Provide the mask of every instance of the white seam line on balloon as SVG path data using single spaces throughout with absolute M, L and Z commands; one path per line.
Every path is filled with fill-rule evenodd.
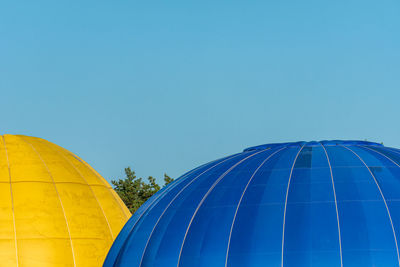
M 107 183 L 102 176 L 101 176 L 87 163 L 82 159 L 73 153 L 63 148 L 66 152 L 70 154 L 74 157 L 80 160 L 80 162 L 84 164 L 85 166 L 89 168 L 92 173 L 106 186 L 107 190 L 108 193 L 111 194 L 112 198 L 117 202 L 121 209 L 127 219 L 131 216 L 127 214 L 126 213 L 123 206 L 122 205 L 121 200 L 118 200 L 116 196 L 111 192 L 112 188 L 108 188 L 107 185 Z
M 241 163 L 250 158 L 271 148 L 267 148 L 267 149 L 254 153 L 241 160 L 232 166 L 226 171 L 216 180 L 203 197 L 196 208 L 196 209 L 190 221 L 185 233 L 180 250 L 178 260 L 177 266 L 179 267 L 183 249 L 186 239 L 188 233 L 194 219 L 197 214 L 198 211 L 204 202 L 205 200 L 215 187 L 225 176 L 237 166 Z
M 327 152 L 326 149 L 322 143 L 320 143 L 322 147 L 324 150 L 328 163 L 329 166 L 331 179 L 332 183 L 332 187 L 334 196 L 334 200 L 336 212 L 337 221 L 338 235 L 339 242 L 340 256 L 341 267 L 343 267 L 342 245 L 341 236 L 340 223 L 338 209 L 337 199 L 335 186 L 334 182 L 332 169 L 329 157 Z
M 166 190 L 157 195 L 152 195 L 155 197 L 152 199 L 147 200 L 150 201 L 146 206 L 146 202 L 133 214 L 131 218 L 136 214 L 139 214 L 139 212 L 141 212 L 138 218 L 137 219 L 126 235 L 125 241 L 124 239 L 118 253 L 116 256 L 114 261 L 117 261 L 121 254 L 124 248 L 126 243 L 130 236 L 133 230 L 136 226 L 137 224 L 148 210 L 152 207 L 153 203 L 157 204 L 161 197 L 162 197 L 171 190 Z M 142 207 L 144 208 L 142 212 L 140 209 Z
M 204 166 L 204 165 L 211 164 L 215 161 L 211 161 L 213 162 L 210 162 L 200 166 L 199 167 L 192 170 L 186 173 L 186 174 L 181 178 L 186 177 L 193 172 L 198 169 Z M 89 165 L 89 164 L 82 160 L 81 161 L 91 169 L 94 174 L 100 178 L 102 177 Z M 78 158 L 80 158 L 74 154 L 71 151 L 70 153 L 72 154 Z M 129 215 L 128 220 L 130 217 Z M 116 198 L 115 195 L 114 198 Z
M 123 200 L 118 200 L 117 197 L 111 190 L 113 190 L 112 188 L 108 188 L 106 185 L 107 191 L 118 204 L 120 207 L 126 218 L 129 219 L 130 217 L 130 215 L 125 212 L 124 207 L 123 208 L 121 201 Z M 93 174 L 101 180 L 103 179 L 89 164 L 82 160 L 82 163 L 86 166 L 91 170 Z M 71 152 L 70 152 L 73 156 L 77 157 L 76 155 Z M 103 181 L 102 181 L 103 183 L 105 182 Z
M 119 201 L 115 195 L 110 191 L 111 187 L 107 186 L 108 185 L 109 185 L 105 179 L 100 175 L 85 161 L 78 156 L 64 148 L 58 145 L 51 143 L 57 147 L 62 150 L 76 158 L 79 161 L 91 170 L 92 173 L 99 178 L 99 179 L 102 183 L 107 189 L 107 190 L 115 200 L 121 208 L 126 218 L 129 219 L 130 216 L 127 214 L 126 213 L 122 205 L 121 201 Z M 46 140 L 42 140 L 45 142 L 46 142 L 50 143 Z M 90 186 L 91 186 L 88 182 L 87 184 Z
M 17 241 L 16 226 L 15 211 L 13 193 L 11 179 L 11 171 L 9 159 L 8 152 L 6 145 L 5 137 L 3 136 L 2 136 L 5 152 L 7 161 L 9 177 L 10 187 L 11 200 L 12 214 L 13 218 L 14 234 L 15 247 L 16 257 L 16 261 L 18 267 L 19 265 L 18 252 Z
M 400 154 L 400 150 L 399 152 L 398 150 L 386 147 L 385 146 L 386 149 L 394 153 L 399 154 Z M 375 149 L 374 151 L 376 151 Z
M 150 208 L 152 208 L 153 204 L 156 205 L 160 199 L 170 192 L 173 189 L 177 186 L 182 183 L 194 172 L 204 167 L 205 168 L 212 164 L 216 162 L 233 158 L 241 154 L 235 154 L 229 156 L 206 163 L 190 171 L 183 175 L 175 181 L 177 182 L 174 187 L 168 186 L 165 191 L 160 194 L 150 202 L 140 215 L 138 219 L 136 221 L 131 228 L 129 232 L 126 236 L 129 237 L 136 226 L 137 224 Z M 119 258 L 125 246 L 127 241 L 130 238 L 127 238 L 123 243 L 119 252 L 115 259 L 116 260 Z M 141 206 L 143 206 L 148 202 L 144 202 L 146 203 Z M 135 214 L 137 213 L 136 211 Z
M 19 137 L 24 141 L 32 148 L 44 165 L 51 179 L 53 184 L 60 203 L 61 207 L 64 217 L 65 220 L 70 242 L 74 266 L 76 266 L 75 254 L 73 244 L 70 230 L 68 221 L 66 215 L 63 203 L 62 202 L 61 197 L 58 190 L 54 180 L 54 178 L 49 169 L 46 163 L 40 154 L 34 146 L 30 142 L 25 139 L 25 137 Z
M 367 165 L 361 157 L 355 152 L 351 149 L 342 145 L 339 145 L 350 151 L 359 158 L 359 159 L 365 166 L 366 167 L 373 178 L 376 185 L 379 191 L 382 198 L 388 214 L 389 219 L 393 233 L 396 248 L 398 263 L 400 267 L 400 259 L 399 250 L 397 242 L 397 239 L 393 223 L 391 215 L 385 198 L 383 193 L 375 176 Z
M 254 177 L 257 173 L 260 168 L 273 156 L 279 152 L 286 148 L 287 147 L 282 147 L 281 149 L 277 150 L 268 156 L 258 167 L 254 172 L 250 178 L 243 191 L 236 207 L 234 215 L 230 229 L 227 248 L 226 253 L 225 262 L 225 266 L 227 266 L 228 262 L 228 258 L 230 247 L 231 239 L 235 221 L 236 221 L 236 217 L 240 206 L 242 202 L 244 196 L 250 184 Z
M 368 149 L 381 155 L 389 160 L 393 163 L 400 168 L 400 165 L 397 163 L 392 159 L 386 155 L 374 149 L 370 148 L 366 146 L 362 146 L 358 145 L 363 148 Z M 399 251 L 398 247 L 397 240 L 395 232 L 394 233 L 394 234 L 396 245 L 397 252 L 399 264 L 400 266 L 400 260 Z M 393 230 L 394 232 L 394 227 Z M 389 210 L 388 211 L 389 213 Z
M 241 154 L 237 154 L 237 155 L 230 157 L 227 158 L 223 160 L 212 166 L 198 175 L 194 178 L 179 191 L 169 203 L 166 207 L 162 213 L 159 217 L 151 232 L 144 248 L 139 266 L 141 266 L 144 258 L 145 253 L 151 238 L 155 229 L 165 213 L 170 206 L 181 193 L 195 181 L 204 174 L 217 166 L 227 161 L 240 155 Z
M 127 241 L 133 230 L 136 226 L 137 224 L 150 208 L 152 208 L 153 204 L 157 204 L 159 200 L 172 190 L 172 189 L 176 187 L 167 186 L 165 190 L 162 191 L 160 190 L 147 201 L 135 212 L 133 216 L 139 212 L 141 212 L 139 216 L 133 225 L 130 229 L 126 236 L 126 239 L 124 240 L 122 245 L 120 246 L 121 248 L 115 258 L 115 262 L 119 258 L 125 246 Z M 213 163 L 214 162 L 210 162 L 196 168 L 186 173 L 175 181 L 180 182 L 175 185 L 176 186 L 183 182 L 190 174 L 199 169 L 202 167 L 206 166 Z M 141 210 L 142 206 L 144 208 L 142 212 Z
M 303 145 L 299 150 L 293 162 L 293 164 L 291 168 L 290 174 L 287 186 L 285 201 L 283 218 L 282 237 L 281 257 L 281 267 L 283 267 L 284 263 L 284 248 L 285 232 L 286 214 L 287 207 L 288 195 L 290 187 L 291 180 L 295 164 L 300 153 L 304 147 L 306 145 Z
M 397 163 L 392 159 L 386 155 L 374 149 L 370 148 L 366 146 L 364 146 L 358 145 L 358 146 L 372 151 L 381 155 L 389 160 L 393 163 L 400 168 L 400 165 Z M 395 152 L 393 151 L 391 150 L 391 152 Z
M 85 182 L 89 188 L 93 195 L 97 203 L 103 214 L 103 216 L 107 224 L 111 237 L 112 241 L 114 240 L 114 236 L 109 222 L 106 216 L 105 212 L 98 199 L 94 191 L 90 185 L 88 183 L 86 179 L 73 163 L 62 153 L 58 150 L 53 149 L 53 151 L 55 151 L 63 157 L 70 165 L 79 175 Z
M 111 194 L 112 198 L 116 201 L 121 208 L 126 218 L 128 219 L 130 216 L 127 215 L 121 203 L 113 193 L 111 192 L 109 187 L 107 186 L 108 184 L 103 177 L 100 176 L 91 166 L 78 156 L 64 148 L 60 146 L 56 145 L 57 147 L 74 157 L 83 164 L 90 169 L 90 170 L 94 175 L 98 177 L 98 178 L 107 189 L 107 191 Z M 46 142 L 49 142 L 45 140 L 43 140 Z M 90 186 L 88 183 L 87 184 Z

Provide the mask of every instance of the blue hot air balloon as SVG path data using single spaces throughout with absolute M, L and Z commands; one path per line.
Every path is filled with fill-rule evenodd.
M 203 165 L 187 173 L 159 192 L 143 205 L 128 221 L 111 248 L 104 265 L 109 266 L 205 266 L 209 267 L 218 266 L 361 266 L 399 266 L 400 210 L 400 150 L 383 146 L 377 143 L 362 141 L 346 141 L 334 140 L 330 141 L 269 144 L 248 148 L 242 152 Z

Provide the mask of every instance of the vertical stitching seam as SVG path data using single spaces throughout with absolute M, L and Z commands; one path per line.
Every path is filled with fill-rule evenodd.
M 341 236 L 340 223 L 338 211 L 337 198 L 336 193 L 335 186 L 334 182 L 332 169 L 329 157 L 325 148 L 323 144 L 321 143 L 320 143 L 322 147 L 324 150 L 329 166 L 332 184 L 332 187 L 334 196 L 336 213 L 337 218 L 338 236 L 339 240 L 340 256 L 341 267 L 343 267 L 342 247 Z
M 211 192 L 222 179 L 231 171 L 237 166 L 241 163 L 250 158 L 258 154 L 267 150 L 269 149 L 266 149 L 252 154 L 246 157 L 235 164 L 226 171 L 216 180 L 203 197 L 199 203 L 190 221 L 185 233 L 184 239 L 183 239 L 179 254 L 177 266 L 179 267 L 182 253 L 183 249 L 186 239 L 188 233 L 194 219 L 197 214 L 198 211 L 204 202 L 205 200 Z
M 113 190 L 111 186 L 112 185 L 106 184 L 103 180 L 104 178 L 99 175 L 91 166 L 79 157 L 73 153 L 63 148 L 61 149 L 65 150 L 65 151 L 70 154 L 81 161 L 85 166 L 89 168 L 92 173 L 99 178 L 102 183 L 104 184 L 108 191 L 118 204 L 121 208 L 126 218 L 129 219 L 131 215 L 130 212 L 127 215 L 120 201 L 122 201 L 123 200 L 118 201 L 117 197 L 109 190 Z
M 234 226 L 235 220 L 236 222 L 236 217 L 243 198 L 252 180 L 260 168 L 273 156 L 279 152 L 286 148 L 286 147 L 280 148 L 282 149 L 277 150 L 268 156 L 258 167 L 253 173 L 245 187 L 238 202 L 235 212 L 230 229 L 227 248 L 226 252 L 225 263 L 225 267 L 227 266 L 228 262 L 228 257 L 230 249 L 231 238 Z
M 281 258 L 281 267 L 283 267 L 284 263 L 284 249 L 285 231 L 286 213 L 287 207 L 288 195 L 290 187 L 290 184 L 294 168 L 295 164 L 300 153 L 304 147 L 306 145 L 303 145 L 298 152 L 293 162 L 292 168 L 291 169 L 287 187 L 286 193 L 284 210 L 283 219 L 282 239 Z
M 400 259 L 399 250 L 397 242 L 397 239 L 393 223 L 391 216 L 386 200 L 380 187 L 378 182 L 377 181 L 375 176 L 367 165 L 361 157 L 355 152 L 351 149 L 342 145 L 339 146 L 341 146 L 352 152 L 352 153 L 356 155 L 365 166 L 366 167 L 373 178 L 376 185 L 379 191 L 382 198 L 388 214 L 389 219 L 392 229 L 395 243 L 397 255 L 399 265 L 400 267 Z
M 64 155 L 59 151 L 54 149 L 52 149 L 58 153 L 66 160 L 85 182 L 89 188 L 93 195 L 102 212 L 108 226 L 109 230 L 112 240 L 114 240 L 114 236 L 112 232 L 110 224 L 106 216 L 105 212 L 98 199 L 94 191 L 90 185 L 88 183 L 86 179 L 73 163 Z
M 53 176 L 50 171 L 47 165 L 42 157 L 39 152 L 35 149 L 33 145 L 24 138 L 20 138 L 24 141 L 29 145 L 30 145 L 32 149 L 33 149 L 40 159 L 44 165 L 48 173 L 51 178 L 56 192 L 61 206 L 64 217 L 66 224 L 71 246 L 72 254 L 73 258 L 74 266 L 76 266 L 75 254 L 73 245 L 72 238 L 70 230 L 68 221 L 66 215 L 63 203 L 62 202 L 61 197 L 58 190 L 54 180 Z
M 163 196 L 164 197 L 167 194 L 173 189 L 181 183 L 185 181 L 191 174 L 197 170 L 201 169 L 202 167 L 206 167 L 218 161 L 218 160 L 216 160 L 202 165 L 186 173 L 176 180 L 173 187 L 169 186 L 162 192 L 159 191 L 155 194 L 161 193 L 157 196 L 155 195 L 152 197 L 141 206 L 142 208 L 148 202 L 149 202 L 148 206 L 144 208 L 143 212 L 139 215 L 139 217 L 130 229 L 127 235 L 126 234 L 126 238 L 123 242 L 117 255 L 114 260 L 114 265 L 118 260 L 123 252 L 125 246 L 133 230 L 136 226 L 137 224 L 146 213 L 149 210 L 153 207 L 153 202 L 155 206 Z M 234 156 L 228 156 L 230 157 L 225 157 L 227 158 L 231 158 Z M 223 158 L 219 160 L 221 160 L 226 159 L 224 158 Z
M 5 150 L 8 168 L 9 175 L 10 191 L 11 196 L 12 212 L 13 217 L 14 235 L 15 244 L 16 256 L 16 260 L 17 266 L 19 266 L 18 253 L 17 241 L 16 226 L 15 211 L 13 193 L 12 188 L 11 177 L 11 173 L 9 160 L 8 153 L 6 146 L 5 138 L 6 137 L 2 136 L 3 141 Z
M 239 154 L 232 157 L 229 157 L 220 162 L 219 162 L 216 164 L 215 164 L 198 175 L 194 178 L 179 191 L 169 203 L 166 207 L 163 212 L 158 219 L 151 232 L 144 248 L 139 266 L 141 266 L 144 258 L 145 253 L 153 233 L 159 222 L 167 210 L 170 206 L 181 193 L 195 181 L 201 176 L 205 173 L 217 166 L 225 162 L 230 159 L 234 158 L 240 155 L 241 154 Z

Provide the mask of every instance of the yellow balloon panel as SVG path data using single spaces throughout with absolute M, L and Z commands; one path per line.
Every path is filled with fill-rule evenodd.
M 75 166 L 77 172 L 85 179 L 86 183 L 87 183 L 91 185 L 105 185 L 103 181 L 97 177 L 97 175 L 91 170 L 81 161 L 76 157 L 69 153 L 63 153 L 65 154 L 65 158 L 69 161 Z
M 9 183 L 9 175 L 8 162 L 5 151 L 3 139 L 0 139 L 0 183 L 7 182 L 5 183 Z
M 12 206 L 10 188 L 10 184 L 8 183 L 0 183 L 0 240 L 6 240 L 10 239 L 14 240 L 15 235 L 14 228 L 14 224 Z
M 75 241 L 74 246 L 77 252 L 76 255 L 76 260 L 77 266 L 94 267 L 98 266 L 102 266 L 105 257 L 100 253 L 103 251 L 108 251 L 110 247 L 108 240 L 96 240 L 84 239 L 79 239 Z M 96 261 L 92 259 L 97 259 Z
M 14 199 L 15 221 L 17 232 L 17 238 L 41 238 L 45 237 L 56 238 L 69 238 L 66 223 L 66 219 L 63 213 L 53 184 L 49 183 L 33 182 L 25 182 L 23 183 L 13 183 L 12 187 Z
M 104 216 L 103 211 L 89 186 L 78 184 L 59 184 L 58 186 L 60 195 L 64 205 L 66 215 L 69 219 L 69 227 L 72 238 L 95 238 L 97 237 L 108 238 L 112 240 L 108 224 L 108 219 Z
M 0 257 L 1 261 L 0 262 L 0 266 L 17 266 L 17 258 L 15 242 L 14 238 L 12 239 L 5 239 L 1 238 L 0 241 Z
M 112 233 L 113 237 L 117 236 L 120 230 L 121 229 L 114 227 L 119 224 L 117 223 L 120 221 L 127 217 L 126 216 L 122 209 L 123 208 L 118 209 L 114 208 L 115 203 L 113 201 L 112 203 L 113 196 L 109 193 L 109 189 L 106 188 L 102 186 L 92 186 L 94 193 L 99 201 L 101 207 L 102 206 L 103 207 L 105 214 L 106 218 L 108 218 L 109 223 Z
M 38 181 L 51 182 L 51 180 L 45 166 L 40 159 L 31 146 L 26 142 L 20 139 L 16 138 L 5 138 L 6 142 L 7 142 L 6 146 L 8 155 L 10 170 L 11 177 L 13 182 L 26 181 Z M 11 140 L 10 144 L 7 143 Z
M 74 266 L 74 263 L 69 239 L 58 239 L 45 238 L 41 239 L 19 239 L 17 242 L 19 261 L 19 265 L 22 266 L 48 267 L 53 266 Z
M 4 135 L 0 140 L 0 266 L 101 266 L 110 246 L 130 215 L 129 211 L 105 179 L 80 158 L 68 151 L 50 142 L 39 138 L 23 136 Z

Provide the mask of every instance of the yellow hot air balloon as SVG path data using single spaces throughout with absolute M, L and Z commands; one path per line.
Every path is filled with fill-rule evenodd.
M 17 135 L 5 135 L 0 137 L 0 266 L 41 266 L 101 266 L 112 243 L 131 214 L 107 181 L 85 162 L 77 156 L 63 148 L 45 140 L 39 138 Z

